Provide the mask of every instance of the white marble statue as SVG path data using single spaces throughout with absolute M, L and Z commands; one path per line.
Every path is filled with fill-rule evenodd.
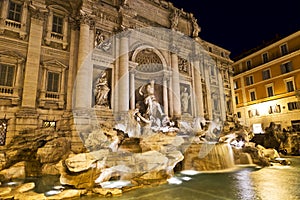
M 110 90 L 109 86 L 108 85 L 107 75 L 105 71 L 103 71 L 100 75 L 100 76 L 97 80 L 94 91 L 95 95 L 95 105 L 98 106 L 105 106 L 107 107 L 109 102 L 108 101 L 108 94 Z

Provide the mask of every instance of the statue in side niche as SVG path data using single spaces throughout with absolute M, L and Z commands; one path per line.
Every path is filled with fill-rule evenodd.
M 95 98 L 95 105 L 98 106 L 109 106 L 108 98 L 108 94 L 110 90 L 109 86 L 108 85 L 107 75 L 105 71 L 103 71 L 100 75 L 96 82 L 95 89 L 94 88 Z

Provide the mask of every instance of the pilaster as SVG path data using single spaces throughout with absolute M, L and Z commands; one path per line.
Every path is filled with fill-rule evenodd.
M 36 9 L 31 8 L 31 17 L 30 32 L 28 44 L 27 58 L 26 63 L 23 90 L 22 107 L 26 107 L 35 108 L 36 106 L 37 91 L 38 85 L 38 81 L 40 66 L 41 47 L 43 30 L 43 23 L 45 19 L 45 10 L 42 8 L 34 8 Z

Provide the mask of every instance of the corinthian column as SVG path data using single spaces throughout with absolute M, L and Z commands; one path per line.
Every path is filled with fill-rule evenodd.
M 90 49 L 89 34 L 90 26 L 90 17 L 86 15 L 82 15 L 81 18 L 80 24 L 79 41 L 78 56 L 76 84 L 76 96 L 75 107 L 78 108 L 90 108 L 91 106 L 91 98 L 92 80 L 91 73 L 92 75 L 93 66 L 89 66 L 90 62 L 88 58 L 89 53 Z
M 129 65 L 128 46 L 128 35 L 126 34 L 121 33 L 120 44 L 119 64 L 119 80 L 117 84 L 118 86 L 117 88 L 119 92 L 118 98 L 119 100 L 119 112 L 123 113 L 128 111 L 129 109 Z
M 175 53 L 171 53 L 171 58 L 172 72 L 172 81 L 173 99 L 173 114 L 175 118 L 180 118 L 181 116 L 181 110 L 180 93 L 180 80 L 178 66 L 178 57 Z
M 196 112 L 197 116 L 204 116 L 203 99 L 202 83 L 201 76 L 200 64 L 199 60 L 199 56 L 197 55 L 195 55 L 194 58 L 194 75 L 195 87 L 196 105 Z
M 224 122 L 226 119 L 226 110 L 224 89 L 224 85 L 222 73 L 221 65 L 219 62 L 217 68 L 219 87 L 220 97 L 221 113 L 221 117 Z
M 169 107 L 168 102 L 168 87 L 167 78 L 164 77 L 163 80 L 163 100 L 164 112 L 167 116 L 169 115 L 168 108 Z
M 204 58 L 204 65 L 203 69 L 204 67 L 205 79 L 207 95 L 207 109 L 208 117 L 211 121 L 213 117 L 212 114 L 213 114 L 212 109 L 212 102 L 210 81 L 210 74 L 209 69 L 210 69 L 209 65 L 208 61 L 209 62 L 207 57 L 206 56 L 202 57 Z

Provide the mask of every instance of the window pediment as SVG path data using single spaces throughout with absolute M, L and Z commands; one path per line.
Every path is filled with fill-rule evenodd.
M 69 11 L 62 7 L 58 5 L 50 5 L 49 4 L 48 9 L 58 14 L 65 16 L 69 15 Z
M 59 61 L 55 59 L 54 60 L 50 60 L 43 62 L 43 67 L 49 70 L 59 71 L 61 72 L 67 69 L 69 67 L 65 65 Z
M 4 61 L 15 64 L 19 63 L 23 63 L 25 61 L 25 57 L 18 53 L 14 51 L 0 51 L 0 62 L 6 62 Z

